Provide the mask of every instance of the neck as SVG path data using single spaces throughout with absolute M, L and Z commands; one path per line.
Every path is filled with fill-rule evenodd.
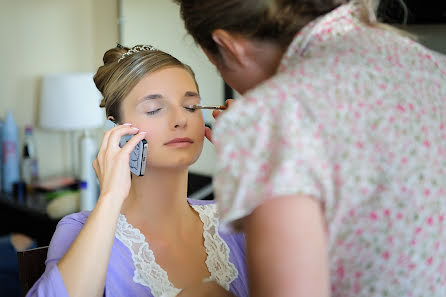
M 191 224 L 196 216 L 196 213 L 192 210 L 187 201 L 187 191 L 188 173 L 187 168 L 179 170 L 177 169 L 164 169 L 148 168 L 145 176 L 138 177 L 133 176 L 130 192 L 122 207 L 121 211 L 130 223 L 144 232 L 150 234 L 152 238 L 157 237 L 165 239 L 177 239 L 178 235 L 187 233 L 187 229 Z
M 266 80 L 267 80 L 276 74 L 282 58 L 286 50 L 273 42 L 263 41 L 251 41 L 246 42 L 246 55 L 244 58 L 246 71 L 250 73 L 250 78 L 247 84 L 245 84 L 243 89 L 237 90 L 242 94 Z
M 261 70 L 265 79 L 272 77 L 276 73 L 286 49 L 281 47 L 275 43 L 271 42 L 264 41 L 262 42 L 255 42 L 252 51 L 253 55 L 252 56 L 253 60 L 256 61 L 258 67 L 260 72 Z

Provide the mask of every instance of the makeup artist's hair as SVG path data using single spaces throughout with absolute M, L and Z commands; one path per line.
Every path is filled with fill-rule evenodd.
M 349 2 L 349 0 L 223 0 L 172 0 L 180 5 L 180 13 L 185 25 L 186 30 L 191 34 L 197 44 L 205 49 L 218 59 L 220 57 L 217 44 L 212 40 L 212 32 L 217 29 L 222 29 L 234 33 L 238 33 L 245 37 L 263 41 L 273 41 L 285 49 L 290 44 L 297 32 L 301 30 L 305 25 L 317 18 L 333 10 L 342 4 Z M 361 6 L 361 20 L 370 25 L 384 28 L 391 27 L 378 22 L 375 15 L 379 5 L 380 0 L 353 0 Z
M 198 87 L 193 70 L 188 66 L 169 54 L 159 50 L 142 50 L 128 55 L 121 59 L 122 55 L 130 50 L 130 48 L 118 45 L 117 47 L 107 50 L 103 57 L 103 65 L 99 67 L 94 77 L 94 81 L 103 98 L 99 107 L 105 107 L 106 117 L 113 116 L 116 122 L 121 123 L 121 104 L 123 100 L 143 77 L 158 70 L 168 67 L 179 67 L 184 69 L 190 73 L 195 83 L 198 91 Z M 131 48 L 134 49 L 142 46 L 138 45 Z

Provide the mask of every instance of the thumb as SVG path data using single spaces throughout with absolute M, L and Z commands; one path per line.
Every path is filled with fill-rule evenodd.
M 212 131 L 209 127 L 205 127 L 205 137 L 212 143 L 213 143 L 212 138 Z

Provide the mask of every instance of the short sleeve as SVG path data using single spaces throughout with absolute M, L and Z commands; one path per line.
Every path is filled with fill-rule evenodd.
M 268 199 L 283 195 L 301 194 L 312 196 L 321 201 L 326 198 L 326 192 L 331 190 L 331 166 L 326 152 L 324 148 L 324 133 L 318 119 L 303 103 L 309 100 L 300 100 L 307 95 L 278 85 L 273 81 L 269 81 L 236 102 L 217 122 L 214 132 L 214 140 L 217 150 L 217 163 L 214 184 L 219 214 L 223 224 L 233 222 L 248 215 L 258 206 Z
M 27 294 L 26 296 L 29 297 L 33 296 L 38 297 L 42 296 L 49 297 L 60 297 L 69 296 L 58 268 L 57 263 L 65 254 L 79 233 L 83 226 L 87 217 L 86 213 L 76 213 L 63 218 L 58 224 L 49 246 L 47 258 L 45 262 L 46 266 L 45 272 L 33 286 Z

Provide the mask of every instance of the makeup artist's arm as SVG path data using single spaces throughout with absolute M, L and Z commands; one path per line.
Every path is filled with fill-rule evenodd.
M 205 136 L 212 144 L 212 130 L 208 127 L 206 127 L 205 130 Z M 222 113 L 226 111 L 214 110 L 212 113 L 213 116 L 216 121 L 221 114 Z M 229 107 L 228 108 L 233 104 L 235 100 L 233 99 L 227 99 L 225 102 L 225 106 Z
M 319 203 L 309 196 L 291 195 L 273 198 L 268 200 L 258 207 L 247 217 L 243 219 L 243 227 L 246 234 L 248 271 L 251 297 L 280 297 L 284 296 L 303 297 L 329 297 L 329 283 L 327 237 L 323 215 Z
M 97 158 L 93 164 L 101 186 L 101 192 L 97 203 L 76 239 L 57 265 L 68 293 L 70 297 L 85 296 L 102 296 L 103 294 L 106 274 L 117 222 L 123 202 L 127 197 L 130 190 L 129 155 L 137 143 L 144 138 L 144 134 L 138 134 L 134 137 L 121 149 L 118 144 L 121 136 L 128 134 L 135 134 L 139 131 L 128 126 L 118 126 L 106 132 Z

